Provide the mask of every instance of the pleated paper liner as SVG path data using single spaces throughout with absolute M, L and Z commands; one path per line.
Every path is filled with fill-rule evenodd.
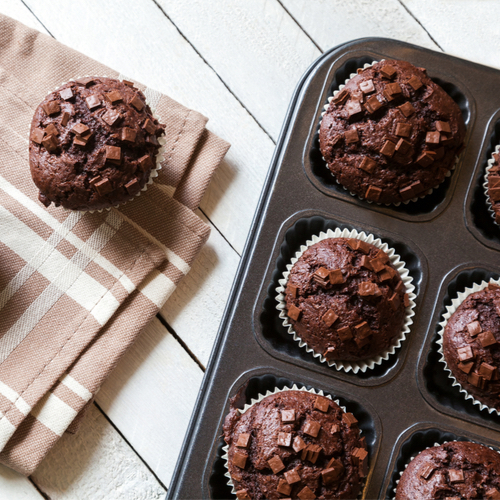
M 322 232 L 317 236 L 315 235 L 303 245 L 287 265 L 287 269 L 283 274 L 283 278 L 279 280 L 280 285 L 276 290 L 277 309 L 285 327 L 290 335 L 309 353 L 321 362 L 338 370 L 351 371 L 355 374 L 360 371 L 364 373 L 385 361 L 400 348 L 407 335 L 410 331 L 410 327 L 413 321 L 415 302 L 416 296 L 414 292 L 415 288 L 412 283 L 413 279 L 410 275 L 405 263 L 397 253 L 379 238 L 368 233 L 338 228 L 334 231 L 330 229 L 326 232 Z M 292 267 L 309 247 L 321 241 L 330 238 L 356 238 L 368 243 L 384 251 L 388 256 L 392 264 L 399 273 L 408 295 L 410 304 L 406 309 L 402 330 L 388 350 L 370 359 L 354 361 L 328 360 L 321 354 L 317 352 L 298 336 L 288 318 L 285 300 L 285 290 Z
M 487 207 L 493 219 L 495 224 L 500 225 L 496 221 L 495 214 L 488 191 L 488 178 L 490 171 L 494 164 L 495 160 L 493 154 L 499 154 L 500 149 L 500 145 L 497 145 L 494 151 L 491 158 L 488 160 L 487 165 L 485 172 L 483 186 L 484 191 L 487 202 Z
M 471 400 L 473 404 L 478 406 L 480 410 L 486 410 L 488 413 L 493 414 L 500 415 L 500 411 L 494 408 L 491 408 L 479 401 L 464 388 L 462 386 L 456 379 L 447 364 L 444 356 L 443 343 L 443 339 L 445 328 L 450 318 L 457 309 L 464 301 L 471 294 L 485 289 L 489 283 L 500 285 L 500 280 L 491 279 L 489 282 L 482 281 L 480 284 L 474 283 L 472 287 L 467 287 L 464 291 L 457 294 L 457 298 L 453 299 L 451 305 L 446 306 L 446 311 L 443 317 L 443 321 L 439 323 L 438 340 L 435 342 L 439 345 L 438 352 L 441 356 L 439 361 L 444 364 L 444 368 L 452 382 L 452 386 L 458 387 L 460 392 L 464 395 L 465 400 Z

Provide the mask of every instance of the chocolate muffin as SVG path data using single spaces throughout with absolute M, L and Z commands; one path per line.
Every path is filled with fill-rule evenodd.
M 443 336 L 443 353 L 448 367 L 461 386 L 478 400 L 490 408 L 494 408 L 500 411 L 500 383 L 498 371 L 500 364 L 500 346 L 498 342 L 500 338 L 500 288 L 491 282 L 486 289 L 470 294 L 459 306 L 449 319 L 446 325 Z
M 143 93 L 134 87 L 132 82 L 100 77 L 87 77 L 65 84 L 47 96 L 37 108 L 31 124 L 29 154 L 31 173 L 34 181 L 39 190 L 39 199 L 47 208 L 51 203 L 75 210 L 93 210 L 105 208 L 122 203 L 132 198 L 145 186 L 156 163 L 156 155 L 161 147 L 157 139 L 164 133 L 164 127 L 154 118 Z
M 371 358 L 387 351 L 401 333 L 409 298 L 400 275 L 384 251 L 359 239 L 339 238 L 327 238 L 309 247 L 299 258 L 291 269 L 285 291 L 285 301 L 288 317 L 297 335 L 316 352 L 321 354 L 328 360 L 361 360 Z
M 490 169 L 487 176 L 487 195 L 493 211 L 494 213 L 495 223 L 500 224 L 500 153 L 494 153 L 493 156 L 494 162 Z
M 239 499 L 276 499 L 285 497 L 303 500 L 318 498 L 341 499 L 355 499 L 361 488 L 360 481 L 368 474 L 368 455 L 365 442 L 360 436 L 357 420 L 352 413 L 346 413 L 334 402 L 328 398 L 304 391 L 288 390 L 265 397 L 242 414 L 233 407 L 224 422 L 224 438 L 229 447 L 227 466 Z
M 340 184 L 359 197 L 382 204 L 404 202 L 423 195 L 430 189 L 440 184 L 452 168 L 456 157 L 462 147 L 465 135 L 465 125 L 459 107 L 445 91 L 427 76 L 425 69 L 416 67 L 406 61 L 386 60 L 359 71 L 331 101 L 321 123 L 319 139 L 321 151 L 332 173 Z
M 396 500 L 418 500 L 448 499 L 452 500 L 471 499 L 500 499 L 500 454 L 482 445 L 470 442 L 450 442 L 442 445 L 430 448 L 422 452 L 413 459 L 403 473 L 396 490 Z

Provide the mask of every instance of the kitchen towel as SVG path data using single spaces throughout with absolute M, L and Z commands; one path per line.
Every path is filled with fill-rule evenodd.
M 164 160 L 159 175 L 141 196 L 118 208 L 95 213 L 70 211 L 52 206 L 45 208 L 38 200 L 38 191 L 31 179 L 28 160 L 28 130 L 35 108 L 49 92 L 70 79 L 88 75 L 122 78 L 117 72 L 8 17 L 0 15 L 0 462 L 24 474 L 31 474 L 65 430 L 76 430 L 79 417 L 120 358 L 190 270 L 190 266 L 209 236 L 209 227 L 195 213 L 211 177 L 230 146 L 206 129 L 207 118 L 160 93 L 138 84 L 161 123 L 167 124 Z

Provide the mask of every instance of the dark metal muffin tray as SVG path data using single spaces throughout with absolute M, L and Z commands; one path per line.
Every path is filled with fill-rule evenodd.
M 296 89 L 278 142 L 251 230 L 168 494 L 168 498 L 231 498 L 222 457 L 222 424 L 233 396 L 240 405 L 266 390 L 293 384 L 319 389 L 339 399 L 358 419 L 367 441 L 370 457 L 370 471 L 362 493 L 363 499 L 392 498 L 396 477 L 407 460 L 427 446 L 450 439 L 468 439 L 493 446 L 500 443 L 500 417 L 481 411 L 453 387 L 437 354 L 437 327 L 447 305 L 457 293 L 473 283 L 500 277 L 500 230 L 488 212 L 482 185 L 485 166 L 496 144 L 500 143 L 500 71 L 394 40 L 369 38 L 341 45 L 325 53 L 309 68 Z M 332 91 L 365 63 L 383 59 L 403 59 L 427 69 L 429 76 L 443 87 L 459 105 L 467 125 L 466 147 L 452 175 L 428 197 L 396 207 L 371 204 L 352 196 L 335 182 L 320 155 L 317 132 L 322 109 Z M 375 369 L 356 374 L 338 371 L 316 360 L 289 335 L 278 316 L 275 299 L 277 282 L 292 256 L 314 234 L 336 226 L 372 233 L 396 249 L 412 274 L 417 296 L 414 320 L 411 331 L 399 350 Z

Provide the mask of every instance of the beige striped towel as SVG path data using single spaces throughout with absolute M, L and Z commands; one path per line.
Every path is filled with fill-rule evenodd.
M 79 416 L 117 362 L 148 322 L 165 302 L 186 273 L 209 234 L 209 227 L 194 213 L 213 173 L 230 146 L 206 129 L 206 118 L 159 93 L 139 85 L 163 123 L 167 124 L 165 161 L 158 177 L 145 193 L 122 207 L 99 213 L 73 212 L 51 206 L 47 210 L 37 199 L 37 190 L 30 177 L 28 161 L 28 130 L 35 108 L 47 93 L 71 78 L 86 75 L 119 76 L 116 72 L 5 16 L 0 17 L 0 461 L 26 475 L 32 472 L 65 430 L 75 430 Z

